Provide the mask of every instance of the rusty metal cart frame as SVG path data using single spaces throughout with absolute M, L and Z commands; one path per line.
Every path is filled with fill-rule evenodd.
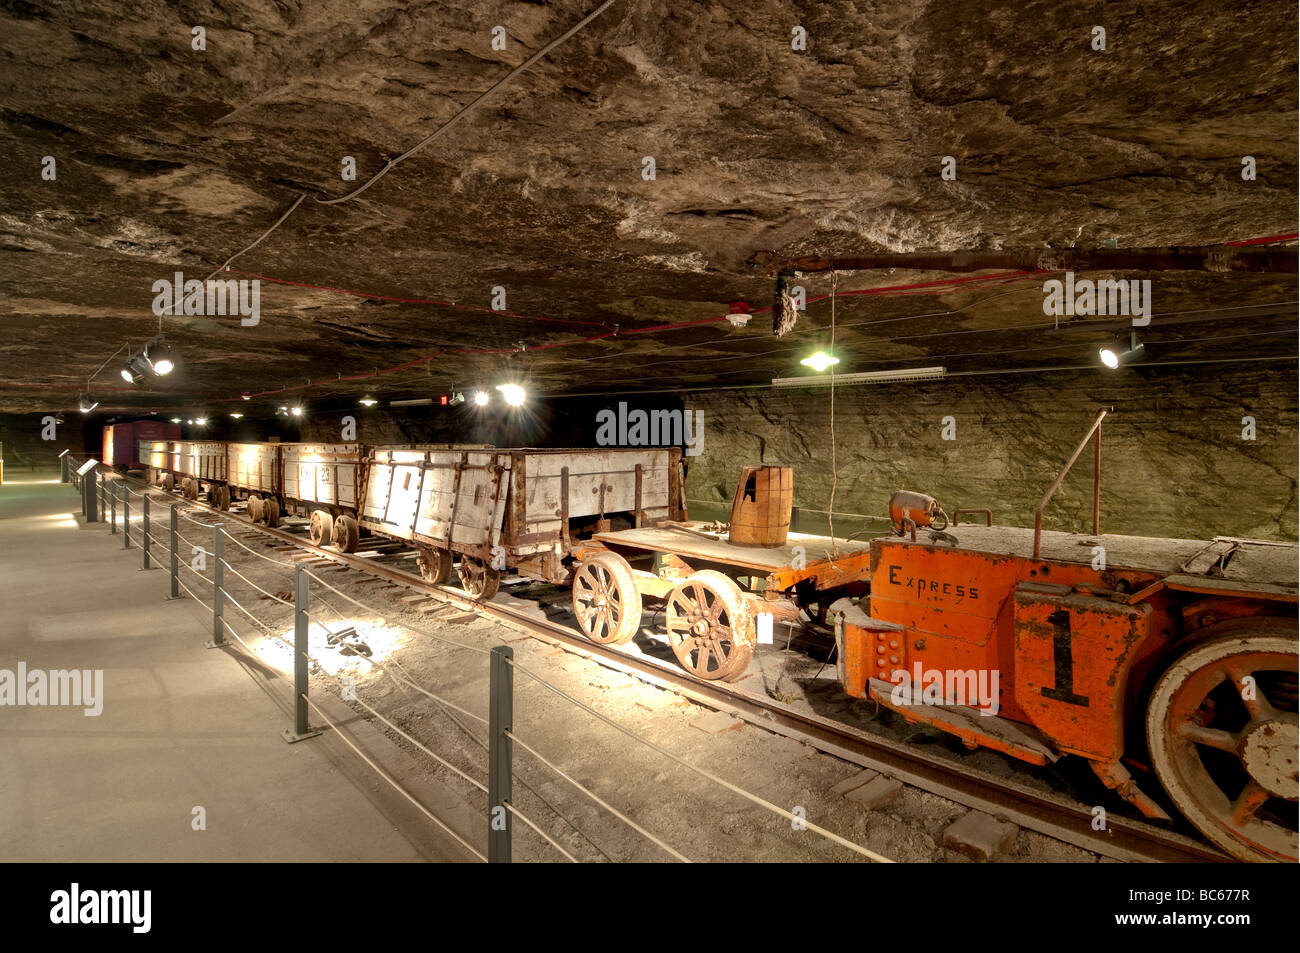
M 757 641 L 757 618 L 768 613 L 774 621 L 802 621 L 815 603 L 821 610 L 838 597 L 863 590 L 870 573 L 870 543 L 791 533 L 784 546 L 766 547 L 730 543 L 720 531 L 709 532 L 708 523 L 670 523 L 659 526 L 598 533 L 578 553 L 581 559 L 572 578 L 573 609 L 584 635 L 599 644 L 622 644 L 639 631 L 643 597 L 665 600 L 665 624 L 670 646 L 681 665 L 700 679 L 733 680 L 745 674 Z

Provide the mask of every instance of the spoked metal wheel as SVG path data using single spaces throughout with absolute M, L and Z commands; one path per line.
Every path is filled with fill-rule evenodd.
M 632 638 L 639 629 L 642 610 L 641 598 L 631 567 L 622 557 L 614 553 L 600 553 L 581 563 L 574 575 L 572 586 L 572 601 L 574 613 L 584 634 L 592 641 L 601 644 L 622 644 Z
M 259 523 L 263 521 L 264 513 L 264 502 L 260 496 L 248 496 L 247 503 L 247 516 L 252 522 Z
M 309 538 L 312 543 L 319 546 L 324 546 L 331 542 L 333 529 L 333 519 L 330 513 L 319 509 L 312 512 L 309 519 Z
M 1148 706 L 1147 734 L 1154 771 L 1181 812 L 1211 841 L 1240 860 L 1296 862 L 1298 854 L 1297 815 L 1297 659 L 1296 622 L 1282 619 L 1238 619 L 1214 626 L 1214 635 L 1176 660 L 1158 682 Z
M 421 544 L 417 548 L 417 564 L 425 581 L 438 585 L 443 585 L 450 579 L 454 568 L 454 563 L 452 555 L 449 551 Z
M 462 556 L 457 568 L 457 573 L 463 589 L 476 601 L 490 600 L 498 591 L 501 573 L 475 557 Z
M 279 526 L 280 512 L 278 501 L 274 497 L 269 497 L 264 500 L 263 512 L 266 525 L 273 528 Z
M 230 509 L 231 499 L 229 486 L 224 485 L 218 488 L 219 493 L 218 498 L 218 506 L 223 511 L 227 511 Z
M 731 680 L 743 674 L 752 658 L 755 640 L 754 621 L 742 593 L 734 581 L 719 572 L 705 570 L 688 577 L 669 594 L 665 612 L 666 626 L 671 647 L 682 666 L 696 676 L 708 680 Z

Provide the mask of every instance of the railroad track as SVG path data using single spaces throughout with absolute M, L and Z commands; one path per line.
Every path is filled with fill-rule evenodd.
M 882 737 L 790 706 L 732 684 L 697 680 L 673 664 L 589 642 L 580 632 L 518 608 L 492 602 L 478 603 L 458 589 L 428 583 L 420 576 L 367 558 L 316 545 L 295 532 L 255 524 L 232 511 L 223 511 L 144 484 L 169 499 L 225 519 L 254 534 L 281 540 L 318 558 L 385 579 L 524 632 L 600 664 L 713 709 L 728 712 L 746 722 L 796 740 L 861 767 L 873 769 L 922 790 L 1012 822 L 1024 828 L 1115 860 L 1143 862 L 1232 862 L 1232 858 L 1189 836 L 1108 812 L 1105 831 L 1094 830 L 1092 808 L 1056 793 L 1035 790 L 1012 779 L 999 777 L 946 758 L 936 757 L 912 745 Z

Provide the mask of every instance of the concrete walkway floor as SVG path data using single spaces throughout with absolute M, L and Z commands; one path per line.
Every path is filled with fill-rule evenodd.
M 290 682 L 258 671 L 237 648 L 205 650 L 211 635 L 210 616 L 190 598 L 165 602 L 168 583 L 165 569 L 141 570 L 139 549 L 122 550 L 122 539 L 103 524 L 82 524 L 77 491 L 52 474 L 22 475 L 0 485 L 0 681 L 16 671 L 103 670 L 102 714 L 87 717 L 82 707 L 15 705 L 0 692 L 0 861 L 370 861 L 467 860 L 473 857 L 372 771 L 332 732 L 290 746 L 278 737 L 289 725 Z M 336 702 L 329 716 L 416 797 L 481 850 L 480 812 L 422 777 L 418 765 L 366 722 Z M 193 829 L 196 807 L 204 808 L 207 830 Z

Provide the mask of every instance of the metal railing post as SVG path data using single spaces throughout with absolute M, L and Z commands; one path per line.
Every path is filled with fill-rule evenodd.
M 505 806 L 512 799 L 511 741 L 507 734 L 513 728 L 513 676 L 511 664 L 513 650 L 508 646 L 502 645 L 492 649 L 490 663 L 488 782 L 489 811 L 488 862 L 502 863 L 511 861 L 511 815 Z
M 97 471 L 95 473 L 95 484 L 98 488 L 98 497 L 99 519 L 100 523 L 106 521 L 106 509 L 107 505 L 105 497 L 105 481 L 99 477 Z
M 141 533 L 142 564 L 141 568 L 147 571 L 150 567 L 150 501 L 146 491 L 142 496 Z
M 169 528 L 170 558 L 170 593 L 169 598 L 179 598 L 179 569 L 178 546 L 178 504 L 170 505 Z
M 92 473 L 81 477 L 81 487 L 83 511 L 87 523 L 97 522 L 97 502 L 95 498 L 95 477 Z
M 287 743 L 294 743 L 320 734 L 319 730 L 311 728 L 308 722 L 307 696 L 309 691 L 308 642 L 310 621 L 309 614 L 310 583 L 305 567 L 299 563 L 295 571 L 294 636 L 294 723 L 292 728 L 282 732 L 281 736 Z
M 213 571 L 213 601 L 212 605 L 213 621 L 213 637 L 206 647 L 217 648 L 224 644 L 223 621 L 223 611 L 225 596 L 223 585 L 224 581 L 223 564 L 224 540 L 224 525 L 219 523 L 213 525 L 212 554 L 214 560 Z
M 123 523 L 123 548 L 128 549 L 130 545 L 130 519 L 129 488 L 124 484 L 122 485 Z
M 117 530 L 117 496 L 115 484 L 109 487 L 106 480 L 106 487 L 108 490 L 109 500 L 110 534 L 116 534 Z
M 60 457 L 61 465 L 61 482 L 66 484 L 66 483 L 70 482 L 69 473 L 69 454 L 66 450 Z

